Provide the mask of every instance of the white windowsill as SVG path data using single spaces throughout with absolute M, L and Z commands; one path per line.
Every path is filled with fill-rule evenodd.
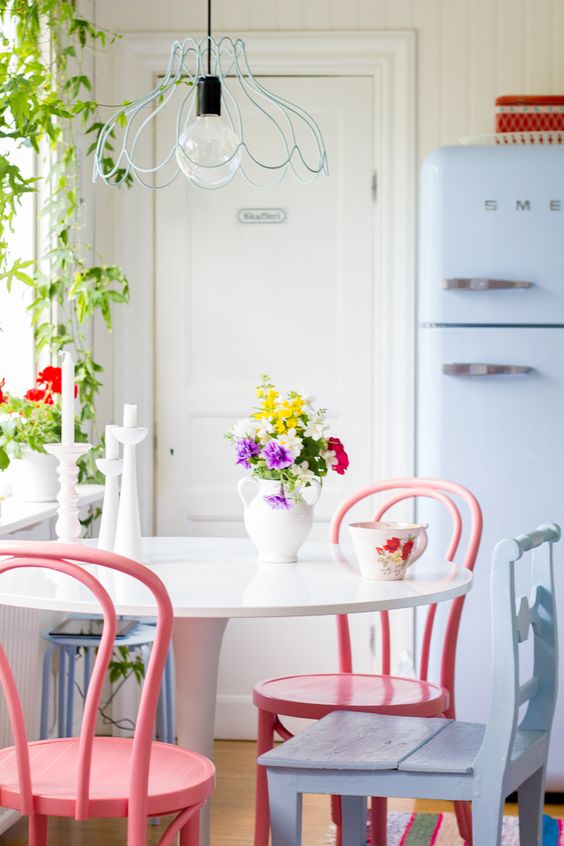
M 18 501 L 11 496 L 0 501 L 0 537 L 29 527 L 56 516 L 58 506 L 58 502 L 39 502 L 35 503 Z M 78 489 L 79 493 L 79 507 L 82 508 L 89 505 L 102 502 L 104 490 L 104 485 L 79 485 Z

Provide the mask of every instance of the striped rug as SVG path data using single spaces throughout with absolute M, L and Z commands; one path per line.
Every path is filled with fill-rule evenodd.
M 464 842 L 459 836 L 455 816 L 450 812 L 440 814 L 422 813 L 414 814 L 390 811 L 388 815 L 388 846 L 463 846 Z M 564 820 L 555 819 L 545 815 L 543 821 L 543 846 L 564 846 Z M 519 846 L 519 830 L 517 817 L 505 816 L 503 824 L 502 846 Z

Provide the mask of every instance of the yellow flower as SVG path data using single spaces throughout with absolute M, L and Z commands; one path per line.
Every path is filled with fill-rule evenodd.
M 276 422 L 275 425 L 275 429 L 278 435 L 279 434 L 283 434 L 286 430 L 286 426 L 284 421 L 283 418 L 279 417 Z
M 297 427 L 299 422 L 298 418 L 294 417 L 288 417 L 286 420 L 286 424 L 288 428 L 295 428 Z
M 260 387 L 257 387 L 256 390 L 256 394 L 257 398 L 262 398 L 264 395 L 264 389 Z

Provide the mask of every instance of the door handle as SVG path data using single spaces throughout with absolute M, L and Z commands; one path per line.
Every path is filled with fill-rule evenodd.
M 479 278 L 451 278 L 443 280 L 443 286 L 445 290 L 479 291 L 509 289 L 520 289 L 533 287 L 533 283 L 527 281 Z
M 457 376 L 478 376 L 501 375 L 512 375 L 529 373 L 535 369 L 528 366 L 490 364 L 484 363 L 447 363 L 442 365 L 442 370 L 443 374 Z

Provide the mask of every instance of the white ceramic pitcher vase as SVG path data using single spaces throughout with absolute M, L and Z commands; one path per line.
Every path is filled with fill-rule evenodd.
M 297 561 L 297 553 L 310 531 L 313 520 L 313 508 L 321 491 L 321 486 L 317 483 L 308 487 L 306 495 L 309 501 L 297 502 L 290 500 L 290 508 L 274 508 L 264 498 L 280 494 L 280 481 L 264 480 L 247 477 L 239 482 L 237 490 L 244 505 L 244 522 L 248 535 L 257 549 L 261 561 L 275 563 L 291 563 Z

